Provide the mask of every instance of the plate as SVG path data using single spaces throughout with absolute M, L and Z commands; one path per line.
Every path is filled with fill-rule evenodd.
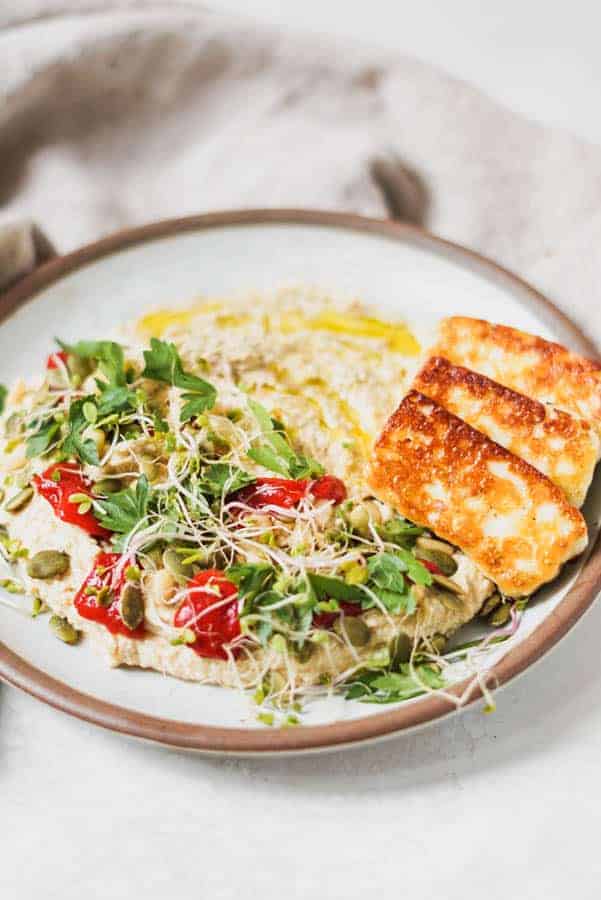
M 428 333 L 440 317 L 451 314 L 476 316 L 511 325 L 560 341 L 586 355 L 597 356 L 596 348 L 560 311 L 523 281 L 483 257 L 412 227 L 345 214 L 288 210 L 263 210 L 218 213 L 168 221 L 125 231 L 47 263 L 1 298 L 0 381 L 5 382 L 39 367 L 57 333 L 66 340 L 105 332 L 155 306 L 185 306 L 200 294 L 224 296 L 297 284 L 317 287 L 335 294 L 359 296 L 378 316 L 403 318 L 420 333 Z M 234 691 L 176 681 L 151 672 L 107 668 L 88 641 L 69 649 L 55 639 L 41 619 L 34 622 L 0 605 L 0 676 L 13 685 L 72 715 L 125 734 L 175 747 L 215 753 L 251 754 L 296 753 L 330 749 L 417 728 L 455 711 L 446 699 L 433 695 L 390 707 L 378 707 L 331 697 L 311 704 L 303 726 L 285 729 L 266 728 L 255 721 L 246 698 Z M 514 639 L 491 650 L 492 679 L 498 686 L 519 674 L 554 646 L 590 605 L 601 587 L 601 547 L 598 541 L 586 558 L 567 565 L 559 579 L 540 593 Z M 584 511 L 589 522 L 599 521 L 601 490 L 597 476 Z M 481 696 L 474 688 L 468 703 Z M 459 695 L 465 683 L 452 688 Z

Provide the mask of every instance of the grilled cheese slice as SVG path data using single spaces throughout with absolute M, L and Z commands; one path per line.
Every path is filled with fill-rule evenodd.
M 421 393 L 411 390 L 388 421 L 376 444 L 370 472 L 370 483 L 375 495 L 415 523 L 425 527 L 462 549 L 486 576 L 496 583 L 503 593 L 512 597 L 528 595 L 556 576 L 563 562 L 586 549 L 587 529 L 581 512 L 569 505 L 562 491 L 541 473 Z
M 520 394 L 480 374 L 453 364 L 443 357 L 437 356 L 429 359 L 414 380 L 412 387 L 434 400 L 450 412 L 533 466 L 561 488 L 572 505 L 581 506 L 586 496 L 598 457 L 601 441 L 597 433 L 586 421 L 572 416 L 568 413 Z
M 494 324 L 482 320 L 464 317 L 450 317 L 441 322 L 439 340 L 431 352 L 444 357 L 456 364 L 465 366 L 527 396 L 556 407 L 590 422 L 601 437 L 601 364 L 572 353 L 561 345 L 507 326 Z

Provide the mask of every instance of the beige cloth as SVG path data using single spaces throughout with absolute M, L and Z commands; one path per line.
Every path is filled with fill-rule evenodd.
M 560 132 L 532 124 L 496 104 L 473 88 L 416 61 L 353 45 L 286 34 L 210 12 L 194 3 L 25 1 L 0 14 L 1 101 L 0 106 L 0 224 L 28 218 L 39 223 L 60 249 L 69 249 L 126 225 L 218 208 L 285 205 L 351 210 L 374 215 L 396 214 L 418 218 L 426 208 L 426 225 L 436 232 L 490 255 L 535 283 L 601 340 L 600 265 L 596 253 L 601 235 L 601 149 Z M 419 173 L 420 180 L 408 179 L 398 161 Z

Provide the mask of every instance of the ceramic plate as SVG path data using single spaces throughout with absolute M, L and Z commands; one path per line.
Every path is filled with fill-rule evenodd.
M 414 228 L 342 214 L 292 211 L 250 211 L 207 215 L 161 223 L 121 233 L 46 264 L 1 298 L 0 381 L 7 383 L 20 374 L 36 371 L 58 332 L 65 340 L 111 331 L 117 322 L 133 319 L 152 306 L 184 306 L 200 294 L 228 295 L 295 284 L 314 286 L 336 294 L 358 296 L 380 316 L 402 317 L 420 332 L 428 332 L 440 317 L 452 314 L 476 316 L 511 325 L 557 340 L 592 357 L 598 353 L 576 327 L 536 291 L 492 262 Z M 246 699 L 236 692 L 177 681 L 151 672 L 107 668 L 88 641 L 69 649 L 55 639 L 42 620 L 33 621 L 0 605 L 0 676 L 59 709 L 111 729 L 164 744 L 208 752 L 250 753 L 301 752 L 357 743 L 422 725 L 454 711 L 450 702 L 434 695 L 387 708 L 330 698 L 311 704 L 304 726 L 286 729 L 269 729 L 255 722 Z M 558 580 L 542 592 L 539 601 L 528 610 L 516 637 L 491 651 L 494 681 L 500 685 L 533 663 L 564 635 L 594 599 L 601 585 L 601 548 L 598 542 L 587 558 L 568 565 Z M 589 522 L 599 521 L 601 493 L 597 477 L 584 511 Z

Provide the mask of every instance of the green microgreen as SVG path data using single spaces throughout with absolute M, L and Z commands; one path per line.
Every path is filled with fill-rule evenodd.
M 145 366 L 142 377 L 162 382 L 179 388 L 184 391 L 182 397 L 184 404 L 180 416 L 180 421 L 184 423 L 203 413 L 214 406 L 217 395 L 216 389 L 208 382 L 190 373 L 185 372 L 177 349 L 174 344 L 162 341 L 156 338 L 151 338 L 151 349 L 144 351 Z

